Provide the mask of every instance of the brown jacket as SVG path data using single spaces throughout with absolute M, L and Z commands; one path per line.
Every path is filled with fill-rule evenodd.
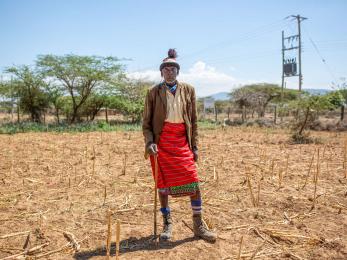
M 158 144 L 160 135 L 163 127 L 166 116 L 167 102 L 165 84 L 161 83 L 149 89 L 146 96 L 143 117 L 143 122 L 142 127 L 145 140 L 145 149 L 152 142 Z M 197 118 L 196 105 L 196 100 L 195 91 L 193 87 L 186 83 L 178 82 L 178 88 L 180 88 L 181 94 L 181 99 L 183 106 L 183 117 L 186 127 L 187 138 L 189 145 L 190 149 L 197 147 L 198 143 Z

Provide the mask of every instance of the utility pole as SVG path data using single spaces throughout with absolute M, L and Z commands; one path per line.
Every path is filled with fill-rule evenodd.
M 298 55 L 299 61 L 299 91 L 301 94 L 302 84 L 302 80 L 301 59 L 301 53 L 302 49 L 301 42 L 301 25 L 300 27 L 301 21 L 308 19 L 304 17 L 302 17 L 299 15 L 296 16 L 292 15 L 293 18 L 294 16 L 297 20 L 298 26 L 299 46 L 299 51 Z
M 14 104 L 14 95 L 13 91 L 14 93 L 13 88 L 13 76 L 11 75 L 10 87 L 11 97 L 11 122 L 13 122 Z
M 284 37 L 284 31 L 282 31 L 282 96 L 281 98 L 283 102 L 283 93 L 284 83 L 285 85 L 284 79 L 285 77 L 289 77 L 298 76 L 299 78 L 299 95 L 301 94 L 302 88 L 302 63 L 301 54 L 302 50 L 301 33 L 301 21 L 308 19 L 299 15 L 292 15 L 287 17 L 286 18 L 286 19 L 291 17 L 295 20 L 297 20 L 298 28 L 298 34 L 289 36 L 288 37 Z M 295 50 L 293 49 L 298 49 L 298 62 L 297 62 L 296 63 L 296 58 L 290 58 L 286 60 L 285 59 L 285 52 L 288 51 Z M 285 45 L 285 40 L 287 40 L 289 44 L 291 42 L 291 46 L 287 48 Z M 293 46 L 293 41 L 297 41 L 297 45 Z M 298 64 L 299 70 L 297 74 L 297 64 L 298 63 Z
M 283 103 L 283 99 L 284 83 L 284 48 L 285 50 L 284 41 L 284 31 L 282 31 L 282 77 L 281 92 L 281 103 Z
M 280 102 L 281 106 L 280 105 L 281 109 L 281 116 L 280 118 L 282 123 L 283 119 L 283 114 L 282 116 L 283 110 L 283 106 L 284 90 L 284 48 L 285 50 L 284 41 L 284 32 L 282 29 L 282 75 L 281 92 L 281 104 Z

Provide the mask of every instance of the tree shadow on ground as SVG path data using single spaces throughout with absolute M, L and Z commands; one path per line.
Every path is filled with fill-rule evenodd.
M 194 237 L 189 237 L 181 240 L 160 242 L 157 247 L 153 239 L 153 235 L 150 236 L 137 238 L 135 237 L 131 237 L 120 242 L 120 255 L 131 252 L 146 250 L 151 251 L 149 250 L 171 249 L 182 244 L 196 240 L 198 239 Z M 78 260 L 82 260 L 89 259 L 96 256 L 106 256 L 106 250 L 105 246 L 91 250 L 85 251 L 75 253 L 73 257 Z M 110 252 L 113 257 L 116 253 L 116 243 L 112 243 Z

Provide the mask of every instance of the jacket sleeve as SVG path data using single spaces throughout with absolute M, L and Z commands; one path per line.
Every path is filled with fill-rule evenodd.
M 145 148 L 146 147 L 151 143 L 152 143 L 154 139 L 153 136 L 152 118 L 153 116 L 153 98 L 151 94 L 151 90 L 149 89 L 146 96 L 145 101 L 143 116 L 142 130 L 143 132 L 145 144 Z
M 192 148 L 196 147 L 197 149 L 198 145 L 198 133 L 197 118 L 197 114 L 196 99 L 195 90 L 196 89 L 192 88 L 191 100 L 192 108 L 191 125 L 192 123 Z

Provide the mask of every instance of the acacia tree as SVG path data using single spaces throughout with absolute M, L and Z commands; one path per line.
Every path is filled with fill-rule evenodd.
M 22 66 L 13 66 L 6 69 L 5 72 L 10 74 L 14 76 L 14 77 L 9 86 L 11 88 L 8 92 L 19 98 L 19 102 L 16 103 L 18 108 L 18 104 L 24 112 L 30 113 L 32 121 L 40 123 L 42 122 L 42 116 L 45 110 L 49 106 L 49 102 L 46 94 L 44 90 L 47 86 L 47 84 L 44 80 L 42 74 L 35 69 L 30 68 L 29 66 L 24 65 Z
M 150 81 L 138 80 L 129 80 L 119 85 L 116 91 L 109 100 L 109 104 L 110 108 L 116 109 L 125 115 L 131 117 L 132 122 L 137 122 L 141 120 L 142 115 L 144 107 L 144 101 L 146 93 L 148 88 L 154 84 Z
M 106 105 L 107 101 L 107 96 L 100 95 L 96 94 L 91 94 L 81 108 L 81 114 L 85 116 L 91 121 L 93 121 L 100 110 Z
M 245 107 L 257 111 L 259 117 L 263 117 L 265 114 L 265 110 L 270 102 L 279 102 L 281 97 L 282 90 L 278 85 L 269 83 L 259 83 L 255 84 L 245 85 L 240 88 L 233 90 L 230 95 L 231 95 L 235 103 L 239 105 L 240 108 Z M 283 100 L 287 101 L 296 99 L 298 95 L 295 90 L 283 89 Z
M 58 125 L 60 122 L 60 113 L 64 106 L 64 99 L 63 95 L 64 93 L 60 87 L 56 85 L 52 84 L 50 84 L 45 90 L 50 104 L 53 105 L 55 111 L 54 111 Z
M 340 78 L 340 82 L 336 83 L 333 83 L 332 86 L 335 90 L 336 88 L 336 92 L 339 92 L 342 97 L 343 97 L 344 101 L 341 105 L 341 113 L 340 120 L 343 121 L 345 112 L 345 107 L 347 103 L 347 81 L 345 77 L 341 77 L 343 78 Z
M 1 80 L 0 83 L 0 101 L 1 109 L 4 109 L 9 112 L 13 115 L 13 108 L 18 105 L 18 99 L 19 101 L 18 93 L 15 93 L 14 91 L 13 82 L 9 80 Z
M 304 95 L 299 99 L 290 103 L 290 107 L 298 111 L 298 116 L 296 121 L 293 121 L 292 129 L 294 130 L 292 137 L 293 141 L 299 143 L 304 143 L 311 142 L 308 133 L 304 133 L 315 120 L 315 116 L 319 111 L 337 108 L 342 100 L 340 95 L 339 103 L 336 98 L 332 98 L 332 95 L 328 94 L 323 96 L 315 95 Z
M 122 80 L 124 77 L 122 66 L 116 57 L 83 56 L 80 56 L 71 54 L 69 55 L 60 56 L 52 55 L 42 55 L 38 56 L 37 65 L 43 74 L 54 79 L 59 81 L 65 92 L 69 94 L 71 98 L 72 104 L 70 123 L 73 123 L 79 120 L 79 112 L 82 106 L 87 100 L 90 95 L 106 88 L 111 80 L 115 82 Z

